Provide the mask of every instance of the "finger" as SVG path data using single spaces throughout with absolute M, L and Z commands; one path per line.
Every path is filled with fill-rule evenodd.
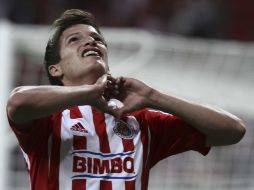
M 98 99 L 97 103 L 94 107 L 98 110 L 99 110 L 104 113 L 107 113 L 116 117 L 118 117 L 118 114 L 116 110 L 111 105 L 110 107 L 107 101 L 106 101 L 104 97 L 100 97 L 102 98 Z
M 110 99 L 118 99 L 119 91 L 112 90 L 110 91 L 109 92 L 108 96 L 109 98 Z
M 105 100 L 108 101 L 111 99 L 111 95 L 109 91 L 104 91 L 103 95 L 102 95 Z
M 113 109 L 112 107 L 106 106 L 102 108 L 101 111 L 105 113 L 107 113 L 117 118 L 119 118 L 119 114 L 117 110 L 118 109 Z
M 110 75 L 108 75 L 107 78 L 107 88 L 109 88 L 113 90 L 115 89 L 118 90 L 119 88 L 118 84 L 116 84 L 117 79 L 113 77 Z
M 125 115 L 126 114 L 130 113 L 134 111 L 134 110 L 130 108 L 132 107 L 128 107 L 124 106 L 122 107 L 117 109 L 117 111 L 119 115 L 119 117 L 121 117 Z
M 118 119 L 122 118 L 121 117 L 120 113 L 118 112 L 116 111 L 118 110 L 108 110 L 108 112 L 107 113 L 113 116 Z
M 120 83 L 122 83 L 122 84 L 126 82 L 126 78 L 122 77 L 120 77 Z
M 107 80 L 108 80 L 114 83 L 116 82 L 116 78 L 115 78 L 111 75 L 107 75 Z
M 108 98 L 112 98 L 116 96 L 118 96 L 119 92 L 119 91 L 118 87 L 115 86 L 110 83 L 107 83 L 107 84 L 104 90 L 103 95 L 108 101 Z
M 120 93 L 118 89 L 113 89 L 111 92 L 112 95 L 114 96 L 118 96 Z
M 112 81 L 107 80 L 106 87 L 108 89 L 114 89 L 114 85 Z
M 126 79 L 123 77 L 119 77 L 116 82 L 116 85 L 118 85 L 118 88 L 121 89 L 125 87 Z
M 122 78 L 123 77 L 118 77 L 116 80 L 116 84 L 119 85 L 121 84 Z
M 99 78 L 96 82 L 97 85 L 101 85 L 104 86 L 102 85 L 106 86 L 107 80 L 107 75 L 105 74 Z

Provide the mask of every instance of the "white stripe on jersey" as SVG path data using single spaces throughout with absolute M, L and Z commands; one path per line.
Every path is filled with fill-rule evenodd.
M 86 182 L 86 190 L 91 190 L 89 189 L 94 190 L 100 190 L 100 182 L 98 182 L 98 179 L 87 179 Z
M 131 125 L 136 127 L 136 130 L 137 128 L 139 132 L 138 133 L 135 137 L 133 141 L 134 145 L 135 149 L 136 147 L 136 152 L 134 160 L 135 160 L 135 165 L 136 171 L 140 171 L 139 172 L 137 175 L 137 177 L 135 183 L 135 190 L 141 190 L 141 178 L 143 167 L 142 169 L 143 163 L 143 145 L 141 141 L 141 132 L 139 124 L 135 118 L 136 117 L 130 116 L 129 116 L 127 120 L 127 122 Z
M 107 130 L 109 144 L 111 152 L 114 153 L 120 153 L 124 151 L 122 144 L 122 139 L 114 133 L 112 133 L 115 122 L 114 116 L 113 118 L 111 115 L 105 114 L 106 132 Z
M 27 168 L 29 172 L 29 179 L 30 189 L 32 189 L 31 184 L 32 186 L 31 182 L 30 171 L 31 166 L 30 161 L 28 155 L 24 152 L 22 148 L 20 147 L 22 153 L 24 157 L 27 164 Z
M 61 133 L 61 144 L 60 151 L 59 184 L 59 190 L 62 190 L 71 189 L 73 173 L 72 174 L 73 166 L 73 158 L 72 154 L 73 144 L 73 135 L 70 131 L 70 128 L 79 122 L 84 126 L 85 126 L 89 133 L 93 138 L 88 138 L 87 146 L 91 148 L 94 151 L 98 151 L 99 146 L 98 141 L 99 141 L 98 136 L 95 135 L 95 131 L 93 123 L 93 117 L 92 113 L 91 108 L 90 106 L 79 106 L 78 108 L 82 114 L 82 118 L 78 118 L 72 119 L 70 117 L 70 110 L 65 110 L 62 112 Z
M 20 147 L 22 153 L 24 157 L 27 164 L 27 167 L 30 172 L 30 168 L 31 166 L 30 161 L 28 155 L 24 152 L 22 148 Z
M 52 146 L 52 135 L 51 133 L 48 139 L 48 177 L 50 174 L 51 160 Z
M 62 112 L 61 132 L 61 138 L 60 153 L 59 180 L 59 190 L 62 190 L 71 189 L 71 173 L 66 172 L 68 171 L 72 171 L 72 160 L 70 156 L 68 156 L 69 152 L 72 148 L 73 141 L 71 132 L 69 134 L 68 128 L 75 124 L 70 118 L 70 111 L 68 110 L 66 110 Z
M 148 129 L 148 143 L 147 148 L 148 146 L 147 151 L 147 155 L 145 155 L 147 159 L 148 157 L 149 159 L 150 154 L 150 150 L 151 140 L 151 132 L 149 128 Z M 148 161 L 147 163 L 147 161 L 149 160 L 146 160 L 145 166 L 147 166 Z
M 160 110 L 150 109 L 147 110 L 150 112 L 155 112 L 155 113 L 157 112 L 161 113 L 165 115 L 172 115 L 172 114 L 165 112 L 164 112 Z
M 114 133 L 112 133 L 115 122 L 115 119 L 111 115 L 105 114 L 105 118 L 106 130 L 108 135 L 108 139 L 109 143 L 110 151 L 114 153 L 120 153 L 124 151 L 122 144 L 122 139 L 119 137 Z M 112 189 L 115 190 L 120 188 L 118 187 L 122 187 L 123 190 L 124 190 L 125 185 L 124 180 L 115 180 L 113 181 L 112 182 Z
M 87 150 L 94 151 L 94 152 L 98 152 L 100 151 L 100 147 L 99 138 L 96 133 L 94 124 L 93 120 L 93 116 L 91 107 L 89 106 L 79 106 L 79 108 L 83 117 L 82 121 L 84 125 L 87 129 L 89 132 L 89 137 L 87 139 Z
M 91 131 L 91 137 L 90 135 L 87 139 L 87 150 L 94 152 L 100 152 L 100 146 L 99 137 L 97 136 L 93 120 L 93 116 L 91 107 L 87 108 L 83 107 L 84 106 L 79 106 L 79 108 L 81 112 L 86 124 L 89 131 Z M 96 178 L 95 179 L 91 178 L 87 178 L 86 181 L 86 189 L 88 190 L 92 189 L 96 190 L 100 190 L 100 184 Z

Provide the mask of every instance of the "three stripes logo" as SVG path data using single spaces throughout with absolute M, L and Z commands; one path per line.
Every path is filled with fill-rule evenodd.
M 77 135 L 81 136 L 88 133 L 88 130 L 85 129 L 83 125 L 79 122 L 75 124 L 69 129 Z

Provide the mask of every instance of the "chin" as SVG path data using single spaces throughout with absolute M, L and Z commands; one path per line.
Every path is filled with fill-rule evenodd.
M 98 75 L 102 76 L 102 75 L 107 73 L 108 71 L 108 67 L 106 63 L 104 62 L 99 61 L 93 65 L 91 72 L 98 73 Z

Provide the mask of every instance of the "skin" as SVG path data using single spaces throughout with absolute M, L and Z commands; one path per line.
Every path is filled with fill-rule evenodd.
M 58 77 L 63 82 L 64 86 L 34 86 L 18 87 L 12 92 L 7 105 L 7 111 L 8 117 L 22 129 L 27 127 L 29 122 L 35 119 L 40 118 L 73 106 L 82 105 L 90 105 L 104 112 L 106 112 L 118 118 L 127 113 L 135 111 L 144 108 L 151 108 L 174 114 L 189 123 L 194 127 L 204 133 L 207 137 L 207 145 L 212 146 L 227 145 L 239 142 L 245 134 L 245 128 L 243 122 L 235 116 L 223 110 L 185 100 L 171 95 L 164 94 L 136 79 L 123 77 L 115 78 L 108 74 L 107 52 L 107 48 L 103 41 L 99 40 L 97 31 L 91 26 L 80 24 L 66 29 L 63 33 L 60 39 L 61 49 L 60 48 L 61 61 L 56 65 L 48 67 L 51 75 Z M 107 105 L 107 100 L 113 97 L 123 102 L 124 106 L 121 108 L 113 110 Z M 100 56 L 96 56 L 82 57 L 82 51 L 90 48 L 94 48 L 100 52 Z M 79 38 L 71 38 L 77 34 Z
M 91 26 L 82 24 L 78 24 L 66 29 L 63 33 L 60 38 L 60 54 L 61 60 L 59 64 L 50 66 L 49 70 L 52 76 L 60 77 L 65 87 L 66 86 L 75 86 L 85 84 L 93 84 L 104 74 L 108 73 L 108 67 L 107 48 L 105 44 L 101 35 Z M 101 54 L 101 56 L 91 56 L 83 57 L 82 52 L 87 49 L 91 49 L 98 50 Z

